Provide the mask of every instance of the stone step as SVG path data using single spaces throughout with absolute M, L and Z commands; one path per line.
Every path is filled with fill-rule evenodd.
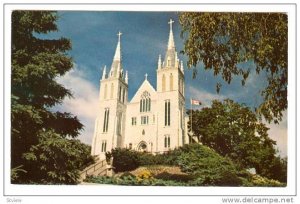
M 89 166 L 82 171 L 81 170 L 80 177 L 80 181 L 83 181 L 87 176 L 91 176 L 106 175 L 107 164 L 106 160 L 101 160 L 97 162 L 96 163 Z

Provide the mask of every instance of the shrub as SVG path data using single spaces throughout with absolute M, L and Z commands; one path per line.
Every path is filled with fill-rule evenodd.
M 113 149 L 111 153 L 113 157 L 113 162 L 112 164 L 115 169 L 115 173 L 116 172 L 130 171 L 135 169 L 140 165 L 139 160 L 138 153 L 134 151 L 127 149 L 115 148 L 117 149 Z
M 205 146 L 197 144 L 192 144 L 188 145 L 185 145 L 179 149 L 181 153 L 178 157 L 177 161 L 182 171 L 192 175 L 198 178 L 192 182 L 192 185 L 205 185 L 228 186 L 237 186 L 242 184 L 241 179 L 237 175 L 237 170 L 232 161 L 228 159 L 221 156 L 213 150 Z

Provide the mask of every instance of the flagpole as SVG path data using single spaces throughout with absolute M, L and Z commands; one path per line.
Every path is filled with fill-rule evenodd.
M 192 142 L 193 133 L 192 128 L 192 122 L 193 110 L 193 106 L 192 99 L 190 100 L 191 104 L 191 144 Z

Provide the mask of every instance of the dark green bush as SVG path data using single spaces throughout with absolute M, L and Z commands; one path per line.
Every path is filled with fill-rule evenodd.
M 181 152 L 177 159 L 178 164 L 182 171 L 194 176 L 198 179 L 191 183 L 194 185 L 202 185 L 225 186 L 238 186 L 242 184 L 242 182 L 236 173 L 238 172 L 235 166 L 232 161 L 228 159 L 221 156 L 213 150 L 205 146 L 197 144 L 191 144 L 189 145 L 185 145 L 179 149 Z
M 113 157 L 113 162 L 112 164 L 115 169 L 115 172 L 119 172 L 130 171 L 136 169 L 140 165 L 138 153 L 135 151 L 134 151 L 127 149 L 115 148 L 117 149 L 113 149 L 111 153 Z

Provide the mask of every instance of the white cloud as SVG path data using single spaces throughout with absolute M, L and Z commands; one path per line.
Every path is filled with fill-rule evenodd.
M 201 88 L 197 89 L 191 86 L 189 86 L 187 90 L 189 95 L 192 97 L 190 98 L 196 99 L 201 101 L 202 105 L 201 107 L 210 107 L 211 105 L 212 100 L 222 100 L 226 98 L 226 96 L 219 94 L 213 94 L 208 92 Z
M 279 124 L 275 124 L 273 123 L 269 124 L 265 122 L 266 126 L 270 128 L 270 129 L 268 132 L 269 135 L 271 139 L 275 140 L 277 144 L 276 147 L 278 148 L 279 152 L 279 154 L 283 157 L 287 156 L 287 131 L 287 111 L 283 112 L 283 119 Z
M 63 111 L 69 112 L 77 116 L 80 121 L 84 126 L 84 129 L 79 137 L 80 140 L 85 143 L 90 145 L 92 141 L 95 120 L 99 111 L 97 107 L 98 103 L 98 91 L 96 87 L 89 81 L 85 79 L 85 74 L 77 68 L 75 64 L 75 68 L 62 77 L 57 79 L 58 82 L 62 84 L 72 92 L 74 98 L 65 98 L 62 105 L 56 107 Z

